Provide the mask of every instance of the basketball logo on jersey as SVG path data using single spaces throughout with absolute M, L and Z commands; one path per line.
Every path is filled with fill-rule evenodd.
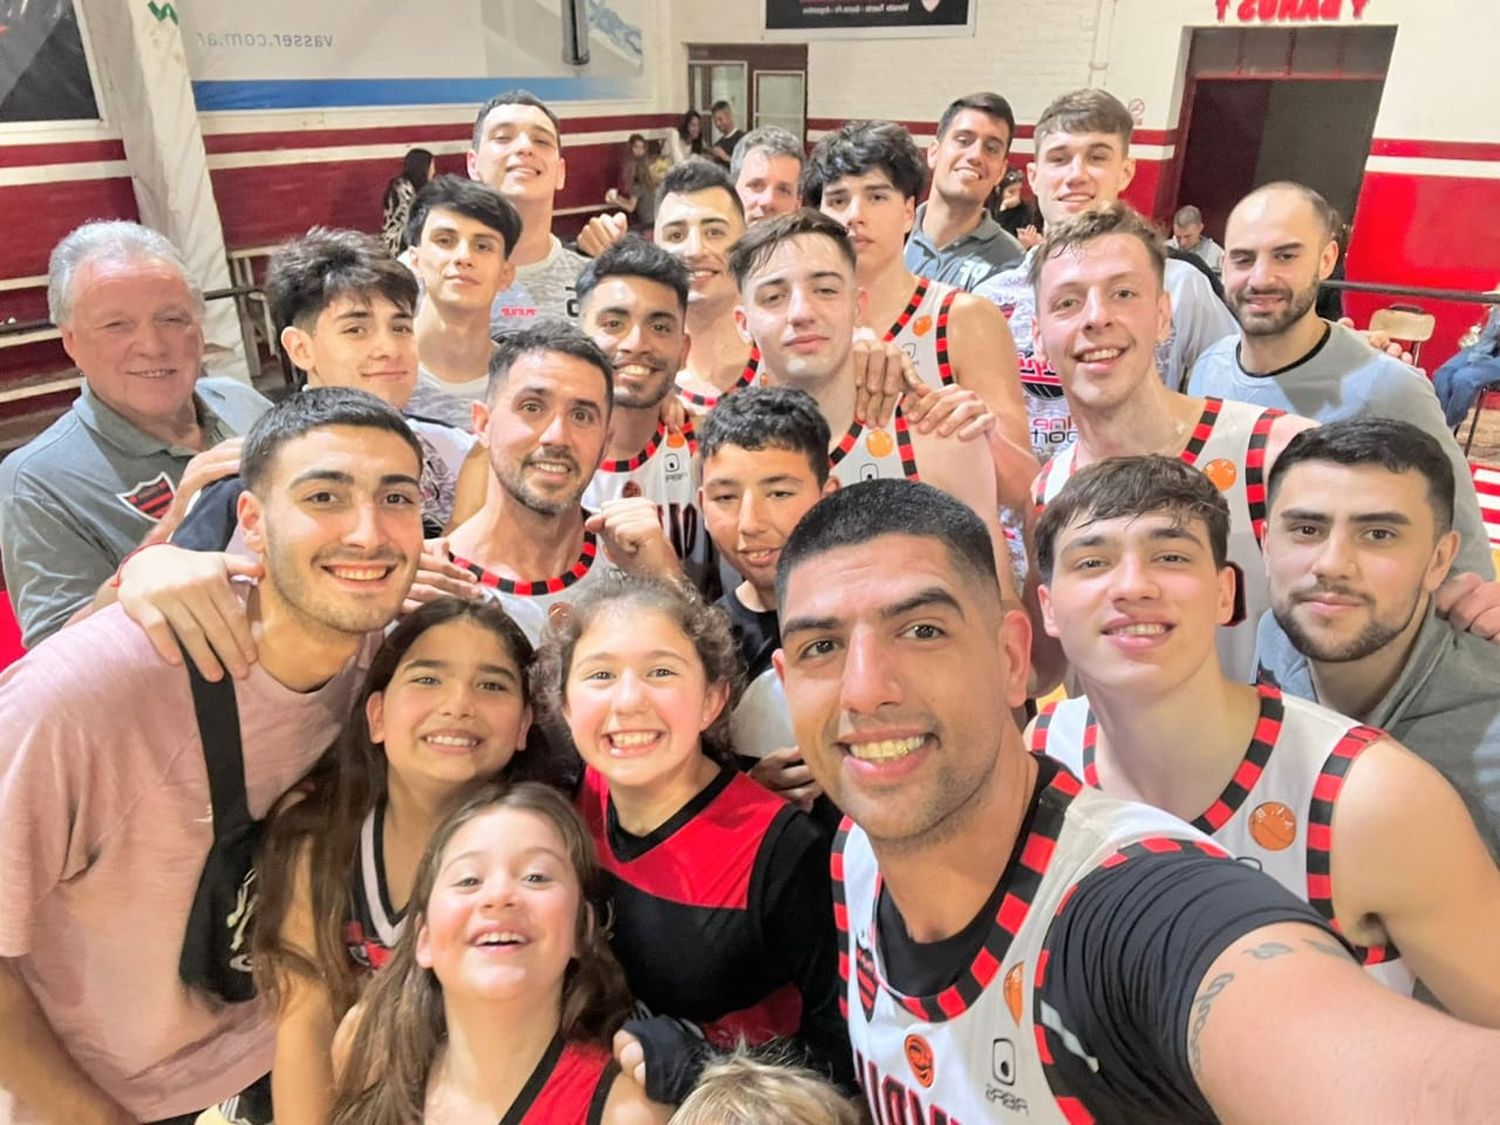
M 1297 824 L 1295 816 L 1285 804 L 1275 801 L 1268 801 L 1256 807 L 1249 817 L 1249 832 L 1256 843 L 1269 851 L 1280 851 L 1290 846 L 1296 838 Z
M 912 329 L 914 334 L 918 336 L 925 336 L 933 327 L 933 318 L 929 315 L 924 315 L 919 317 L 913 322 Z
M 873 1020 L 877 989 L 873 956 L 868 947 L 857 938 L 855 944 L 855 959 L 856 981 L 862 1009 L 867 1022 Z
M 1021 1019 L 1022 991 L 1024 972 L 1024 962 L 1018 962 L 1007 971 L 1003 979 L 1003 995 L 1007 1008 L 1018 1025 Z
M 1203 467 L 1203 474 L 1222 492 L 1227 492 L 1236 482 L 1238 475 L 1238 470 L 1232 461 L 1222 458 L 1216 458 Z
M 865 440 L 866 448 L 871 455 L 878 458 L 882 458 L 889 455 L 895 448 L 895 442 L 890 433 L 883 429 L 872 429 L 867 435 Z
M 992 1074 L 995 1080 L 1004 1086 L 1014 1086 L 1017 1075 L 1017 1058 L 1014 1044 L 1010 1039 L 999 1038 L 992 1041 Z
M 908 1034 L 903 1045 L 906 1058 L 914 1076 L 922 1088 L 931 1088 L 935 1079 L 935 1061 L 930 1044 L 919 1034 Z
M 683 459 L 680 453 L 668 450 L 663 456 L 663 470 L 668 481 L 680 479 L 686 474 Z

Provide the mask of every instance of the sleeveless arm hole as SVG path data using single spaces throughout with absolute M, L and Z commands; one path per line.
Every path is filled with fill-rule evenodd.
M 586 1121 L 588 1125 L 602 1125 L 607 1102 L 616 1080 L 622 1073 L 617 1061 L 611 1056 L 597 1083 L 588 1108 Z

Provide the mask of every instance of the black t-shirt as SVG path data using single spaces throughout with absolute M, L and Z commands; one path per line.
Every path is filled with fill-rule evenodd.
M 1098 1121 L 1113 1122 L 1215 1122 L 1217 1118 L 1198 1089 L 1187 1058 L 1187 1030 L 1193 1002 L 1210 964 L 1228 947 L 1254 929 L 1281 922 L 1304 922 L 1334 936 L 1315 910 L 1260 872 L 1240 863 L 1194 851 L 1159 853 L 1141 852 L 1110 868 L 1098 868 L 1085 877 L 1050 927 L 1045 943 L 1049 964 L 1040 996 L 1097 1063 L 1097 1070 L 1066 1048 L 1052 1030 L 1046 1032 L 1055 1064 L 1049 1076 L 1057 1093 L 1078 1097 Z M 909 995 L 936 995 L 966 972 L 982 947 L 1003 894 L 1010 883 L 1040 795 L 1061 765 L 1042 757 L 1033 798 L 1006 867 L 991 898 L 968 926 L 951 938 L 931 943 L 913 942 L 893 901 L 883 891 L 876 910 L 883 960 L 891 986 Z
M 714 147 L 719 148 L 731 158 L 733 157 L 735 148 L 739 142 L 745 135 L 745 130 L 738 129 L 712 142 Z M 728 159 L 724 163 L 729 163 Z
M 772 655 L 780 645 L 778 613 L 774 610 L 756 611 L 746 607 L 734 590 L 729 590 L 716 603 L 730 618 L 732 633 L 744 667 L 746 683 L 752 682 L 764 672 L 772 671 Z

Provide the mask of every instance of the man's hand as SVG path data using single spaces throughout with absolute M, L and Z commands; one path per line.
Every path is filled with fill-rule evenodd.
M 1357 330 L 1351 317 L 1341 317 L 1338 322 L 1342 326 L 1349 328 L 1364 339 L 1373 349 L 1398 359 L 1407 365 L 1415 367 L 1414 357 L 1411 352 L 1403 348 L 1401 344 L 1394 341 L 1388 332 L 1376 330 Z
M 909 423 L 919 432 L 925 434 L 937 433 L 941 437 L 957 436 L 963 442 L 985 436 L 995 426 L 996 420 L 979 394 L 955 384 L 935 389 L 922 382 L 909 390 L 903 405 L 903 413 Z
M 245 608 L 233 591 L 231 580 L 237 577 L 258 578 L 264 573 L 260 561 L 217 552 L 197 552 L 163 543 L 129 557 L 120 570 L 117 600 L 126 614 L 146 633 L 157 653 L 170 665 L 181 666 L 183 648 L 206 680 L 219 681 L 226 667 L 234 678 L 246 677 L 257 654 Z
M 204 488 L 216 481 L 239 473 L 243 437 L 234 437 L 196 455 L 187 464 L 168 509 L 156 526 L 149 541 L 165 541 L 182 521 L 194 497 Z
M 1024 249 L 1028 250 L 1040 244 L 1045 238 L 1035 225 L 1027 225 L 1019 229 L 1016 234 L 1017 240 Z
M 640 1040 L 628 1031 L 620 1030 L 615 1033 L 612 1044 L 615 1059 L 622 1072 L 630 1077 L 644 1089 L 646 1085 L 645 1049 Z
M 675 392 L 664 397 L 659 407 L 659 419 L 669 430 L 681 433 L 687 424 L 689 415 L 687 404 Z
M 446 536 L 425 541 L 416 576 L 400 611 L 404 615 L 413 612 L 423 604 L 447 596 L 455 596 L 476 601 L 484 596 L 477 579 L 471 571 L 454 563 L 449 556 Z
M 761 758 L 749 772 L 750 777 L 765 788 L 797 806 L 804 812 L 810 812 L 814 802 L 822 792 L 805 763 L 799 747 L 789 747 L 776 750 Z
M 628 228 L 628 216 L 622 212 L 618 213 L 596 215 L 589 220 L 578 237 L 576 244 L 579 253 L 591 258 L 596 258 L 606 250 L 624 237 Z
M 1455 630 L 1469 632 L 1490 642 L 1500 644 L 1500 582 L 1484 580 L 1474 573 L 1461 573 L 1450 576 L 1436 592 L 1434 598 L 1435 611 L 1446 619 Z
M 607 501 L 586 522 L 586 527 L 600 536 L 607 554 L 614 565 L 630 574 L 644 576 L 675 577 L 681 574 L 679 561 L 665 535 L 654 503 L 644 497 L 637 496 Z
M 897 344 L 881 341 L 871 329 L 862 327 L 855 331 L 852 355 L 856 388 L 855 419 L 867 425 L 886 426 L 903 393 L 920 385 L 921 381 L 905 352 Z

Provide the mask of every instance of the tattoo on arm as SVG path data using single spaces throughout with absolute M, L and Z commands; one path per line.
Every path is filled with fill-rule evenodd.
M 1291 947 L 1281 942 L 1269 941 L 1243 951 L 1245 954 L 1259 960 L 1269 960 L 1282 955 L 1294 953 Z
M 1234 973 L 1221 973 L 1213 979 L 1194 1002 L 1194 1014 L 1189 1036 L 1188 1047 L 1190 1067 L 1195 1078 L 1201 1079 L 1202 1075 L 1200 1037 L 1214 1002 L 1234 979 Z
M 1321 954 L 1345 961 L 1351 960 L 1350 955 L 1346 949 L 1332 942 L 1316 939 L 1301 939 L 1304 945 Z

